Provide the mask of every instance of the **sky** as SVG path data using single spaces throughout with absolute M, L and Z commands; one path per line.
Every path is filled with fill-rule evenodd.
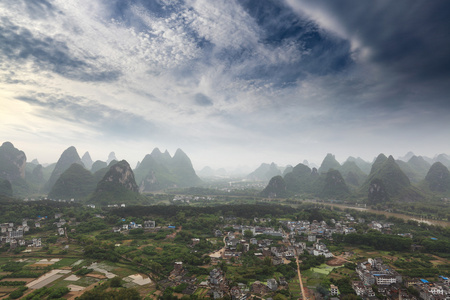
M 25 152 L 29 161 L 36 158 L 42 163 L 56 162 L 62 152 L 70 146 L 75 146 L 81 156 L 88 150 L 93 160 L 105 160 L 112 150 L 118 159 L 126 159 L 133 166 L 156 147 L 173 153 L 180 147 L 191 159 L 196 170 L 205 166 L 233 168 L 239 166 L 255 167 L 264 162 L 295 165 L 305 160 L 319 164 L 328 152 L 342 162 L 350 155 L 370 161 L 380 153 L 398 157 L 410 152 L 431 157 L 440 153 L 450 153 L 450 2 L 445 0 L 380 0 L 376 1 L 362 0 L 213 0 L 1 0 L 0 5 L 0 142 L 9 141 Z

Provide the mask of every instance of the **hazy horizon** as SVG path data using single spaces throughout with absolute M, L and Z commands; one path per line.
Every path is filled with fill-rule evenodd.
M 410 151 L 396 156 L 390 153 L 381 152 L 370 158 L 365 158 L 358 155 L 349 155 L 345 157 L 337 157 L 334 153 L 330 152 L 327 153 L 318 160 L 311 160 L 307 158 L 302 158 L 297 161 L 284 163 L 283 159 L 267 161 L 262 161 L 255 164 L 232 164 L 224 165 L 219 163 L 207 165 L 197 165 L 190 155 L 182 149 L 190 159 L 196 171 L 200 171 L 206 167 L 211 167 L 214 171 L 223 168 L 229 173 L 232 173 L 237 170 L 241 169 L 249 173 L 253 171 L 262 164 L 267 163 L 265 164 L 275 163 L 280 167 L 285 167 L 289 165 L 294 166 L 307 160 L 309 165 L 315 165 L 319 168 L 325 156 L 329 153 L 335 155 L 336 160 L 341 164 L 342 164 L 351 156 L 355 158 L 361 158 L 368 163 L 372 163 L 379 154 L 384 154 L 388 156 L 392 155 L 396 160 L 403 158 L 411 152 L 417 156 L 423 156 L 432 159 L 436 158 L 437 155 L 441 154 L 450 155 L 447 153 L 437 153 L 430 156 Z M 88 152 L 93 162 L 98 160 L 106 162 L 110 153 L 113 152 L 118 160 L 126 160 L 134 170 L 138 162 L 141 162 L 145 155 L 149 154 L 154 150 L 152 149 L 144 154 L 140 158 L 132 157 L 123 157 L 112 151 L 108 152 L 103 155 L 98 156 L 96 152 L 95 156 L 87 150 L 82 152 L 74 145 L 81 159 L 85 152 Z M 15 147 L 24 152 L 27 156 L 27 162 L 30 162 L 36 158 L 41 165 L 49 165 L 57 162 L 60 157 L 60 155 L 49 161 L 43 161 L 36 157 L 30 157 L 25 150 L 12 143 Z M 168 151 L 171 156 L 175 154 L 176 150 L 172 151 L 156 147 L 162 152 Z M 61 154 L 69 147 L 61 150 Z M 2 141 L 5 142 L 12 142 L 10 141 Z
M 333 153 L 341 163 L 349 156 L 360 157 L 369 162 L 380 153 L 398 158 L 409 151 L 431 158 L 440 153 L 450 153 L 449 131 L 450 127 L 450 20 L 446 14 L 450 9 L 450 2 L 443 0 L 431 1 L 326 1 L 286 0 L 282 1 L 222 0 L 215 1 L 197 0 L 175 1 L 170 0 L 52 1 L 4 0 L 0 5 L 0 142 L 9 141 L 25 152 L 29 161 L 36 158 L 42 163 L 56 162 L 63 151 L 74 145 L 81 157 L 88 150 L 93 160 L 105 160 L 112 150 L 119 159 L 126 159 L 132 167 L 156 147 L 173 155 L 179 147 L 191 158 L 195 169 L 246 166 L 253 169 L 263 163 L 275 162 L 279 165 L 294 165 L 305 160 L 319 165 L 327 153 Z

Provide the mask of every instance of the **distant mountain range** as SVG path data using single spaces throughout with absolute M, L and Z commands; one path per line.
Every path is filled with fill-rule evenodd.
M 271 164 L 267 164 L 265 163 L 261 164 L 258 168 L 247 176 L 247 179 L 255 181 L 266 181 L 270 180 L 273 176 L 281 175 L 284 168 L 279 168 L 276 164 L 272 162 Z
M 167 189 L 199 186 L 203 181 L 198 177 L 188 156 L 179 148 L 172 157 L 168 151 L 162 152 L 157 148 L 143 158 L 133 171 L 126 160 L 118 161 L 113 151 L 109 155 L 107 161 L 93 161 L 88 151 L 80 158 L 75 147 L 71 146 L 64 151 L 56 163 L 42 166 L 36 159 L 28 163 L 25 153 L 8 141 L 0 145 L 0 194 L 19 197 L 30 197 L 44 194 L 53 199 L 73 199 L 102 204 L 113 202 L 133 203 L 141 201 L 141 193 L 151 193 Z M 263 181 L 269 182 L 260 195 L 267 197 L 287 197 L 295 195 L 333 199 L 361 199 L 367 203 L 376 204 L 392 201 L 421 201 L 430 197 L 450 197 L 450 157 L 445 154 L 440 154 L 433 158 L 418 156 L 411 152 L 396 161 L 392 156 L 379 155 L 371 163 L 359 158 L 350 157 L 341 165 L 332 154 L 327 154 L 318 169 L 305 161 L 294 166 L 281 167 L 274 163 L 264 163 L 245 177 L 246 180 Z M 205 177 L 221 174 L 227 175 L 225 170 L 220 171 L 205 167 L 200 173 Z
M 107 161 L 93 161 L 87 151 L 81 159 L 75 147 L 71 146 L 62 153 L 57 163 L 44 167 L 35 160 L 27 164 L 25 153 L 14 147 L 12 143 L 6 141 L 0 148 L 0 195 L 27 197 L 46 193 L 50 199 L 73 199 L 87 201 L 94 203 L 106 204 L 112 201 L 126 203 L 135 202 L 141 199 L 140 193 L 150 192 L 177 187 L 189 187 L 199 185 L 201 181 L 194 171 L 190 158 L 179 148 L 173 157 L 167 152 L 161 153 L 156 147 L 151 154 L 147 155 L 134 171 L 125 160 L 118 162 L 114 153 L 110 153 Z
M 141 193 L 150 192 L 171 188 L 179 188 L 195 186 L 200 184 L 201 180 L 196 174 L 190 159 L 181 149 L 177 149 L 173 157 L 166 151 L 163 153 L 156 147 L 151 154 L 146 155 L 135 170 L 136 181 L 139 186 L 139 190 Z
M 371 164 L 359 158 L 350 157 L 341 166 L 332 154 L 327 154 L 318 170 L 315 168 L 311 169 L 303 164 L 298 164 L 289 172 L 283 174 L 283 176 L 277 175 L 271 179 L 261 195 L 267 197 L 286 197 L 294 195 L 303 195 L 307 197 L 319 197 L 331 199 L 345 199 L 353 197 L 364 199 L 371 204 L 377 204 L 389 201 L 421 201 L 429 197 L 450 197 L 450 174 L 448 170 L 450 163 L 446 154 L 437 155 L 434 159 L 429 159 L 410 153 L 404 157 L 408 161 L 396 160 L 391 156 L 387 157 L 381 153 Z M 363 168 L 366 172 L 369 168 L 369 173 L 364 172 Z

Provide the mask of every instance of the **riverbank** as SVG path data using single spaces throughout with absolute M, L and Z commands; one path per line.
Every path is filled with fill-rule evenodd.
M 341 209 L 351 209 L 360 211 L 364 211 L 375 214 L 384 215 L 387 217 L 394 217 L 399 218 L 405 220 L 412 220 L 417 222 L 422 223 L 444 227 L 450 227 L 450 222 L 446 221 L 438 220 L 423 218 L 419 218 L 405 214 L 383 211 L 375 210 L 370 208 L 359 206 L 354 206 L 341 204 L 329 203 L 325 202 L 307 201 L 308 202 L 315 203 L 332 207 L 335 207 Z

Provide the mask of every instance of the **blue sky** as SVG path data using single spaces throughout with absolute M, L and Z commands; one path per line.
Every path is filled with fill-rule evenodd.
M 78 0 L 3 0 L 0 4 L 0 140 L 11 142 L 26 153 L 29 160 L 36 158 L 41 162 L 55 162 L 63 151 L 73 144 L 81 154 L 88 150 L 93 158 L 105 160 L 109 152 L 114 151 L 119 159 L 126 159 L 133 165 L 156 147 L 173 153 L 181 147 L 191 158 L 196 168 L 247 165 L 252 167 L 264 162 L 295 165 L 305 159 L 319 163 L 327 153 L 333 153 L 341 162 L 351 155 L 370 160 L 380 152 L 400 156 L 411 150 L 417 154 L 431 156 L 440 153 L 450 153 L 450 102 L 450 3 L 446 1 L 387 1 L 217 0 L 152 0 Z

